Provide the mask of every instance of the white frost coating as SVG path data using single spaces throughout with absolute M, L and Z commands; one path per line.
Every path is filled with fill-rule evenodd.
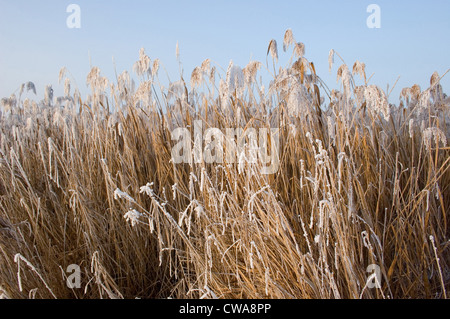
M 125 218 L 127 222 L 131 222 L 132 227 L 134 227 L 138 222 L 139 224 L 139 218 L 144 215 L 141 214 L 141 213 L 134 209 L 130 209 L 127 213 L 124 214 L 124 218 Z

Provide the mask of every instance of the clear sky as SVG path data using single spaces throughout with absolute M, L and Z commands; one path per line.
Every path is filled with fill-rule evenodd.
M 390 98 L 391 102 L 397 103 L 400 89 L 417 83 L 423 88 L 428 87 L 431 74 L 436 70 L 441 75 L 450 68 L 450 0 L 421 1 L 413 0 L 320 0 L 316 1 L 214 0 L 165 1 L 117 0 L 39 0 L 0 0 L 0 97 L 8 96 L 19 88 L 21 83 L 32 81 L 36 84 L 38 98 L 42 98 L 45 84 L 53 84 L 56 94 L 63 91 L 57 80 L 60 68 L 65 66 L 73 76 L 81 92 L 86 92 L 86 78 L 91 65 L 100 67 L 103 75 L 114 79 L 114 61 L 118 74 L 125 70 L 132 72 L 132 65 L 138 58 L 139 49 L 143 46 L 151 59 L 159 58 L 173 81 L 179 79 L 178 63 L 175 56 L 175 48 L 178 40 L 185 78 L 189 79 L 192 70 L 208 57 L 226 69 L 230 60 L 243 67 L 252 59 L 265 63 L 268 43 L 273 38 L 277 40 L 281 66 L 289 57 L 282 49 L 284 30 L 291 28 L 297 41 L 306 44 L 306 58 L 314 63 L 318 74 L 331 87 L 336 87 L 336 72 L 339 60 L 329 75 L 328 69 L 328 51 L 334 48 L 351 68 L 356 59 L 365 62 L 368 76 L 374 74 L 370 82 L 385 89 L 388 83 L 391 87 L 400 75 L 397 86 Z M 73 2 L 81 7 L 81 29 L 69 29 L 66 24 L 67 14 L 66 9 Z M 381 7 L 381 29 L 367 28 L 366 21 L 370 14 L 365 11 L 371 2 Z M 450 95 L 450 73 L 441 80 L 445 92 Z M 166 78 L 164 71 L 159 71 L 162 81 Z

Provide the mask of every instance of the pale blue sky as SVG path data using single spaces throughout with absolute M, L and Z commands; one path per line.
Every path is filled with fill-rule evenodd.
M 62 91 L 58 81 L 58 72 L 64 65 L 74 77 L 81 92 L 86 92 L 86 77 L 90 68 L 89 55 L 93 66 L 99 66 L 103 75 L 114 78 L 113 55 L 118 73 L 126 69 L 131 72 L 133 63 L 137 60 L 141 46 L 152 59 L 159 58 L 173 80 L 179 79 L 178 63 L 175 57 L 175 47 L 178 40 L 185 78 L 189 78 L 192 70 L 206 58 L 210 58 L 226 69 L 230 60 L 244 68 L 250 59 L 265 62 L 268 43 L 272 38 L 277 39 L 281 66 L 290 57 L 282 51 L 282 42 L 285 29 L 291 28 L 297 41 L 306 44 L 306 57 L 315 64 L 318 75 L 331 87 L 336 87 L 336 64 L 330 76 L 328 69 L 328 53 L 330 49 L 336 50 L 351 68 L 356 59 L 365 63 L 368 76 L 375 73 L 370 82 L 385 88 L 400 76 L 397 88 L 391 97 L 391 102 L 397 103 L 400 88 L 418 83 L 422 88 L 427 87 L 431 75 L 435 70 L 441 75 L 450 68 L 450 0 L 419 1 L 409 0 L 370 0 L 276 1 L 254 0 L 150 1 L 62 0 L 0 0 L 0 97 L 9 96 L 25 81 L 34 81 L 40 99 L 46 84 L 52 84 L 57 94 Z M 71 2 L 81 6 L 81 29 L 69 29 L 66 25 L 66 8 Z M 366 9 L 371 2 L 381 6 L 381 29 L 369 29 L 366 25 L 367 14 Z M 449 93 L 450 79 L 450 73 L 442 81 L 444 92 Z M 164 81 L 165 73 L 160 71 L 160 77 Z

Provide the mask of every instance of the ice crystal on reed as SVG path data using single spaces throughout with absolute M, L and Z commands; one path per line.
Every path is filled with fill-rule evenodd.
M 127 222 L 131 222 L 132 227 L 139 223 L 139 218 L 143 216 L 141 213 L 134 209 L 130 209 L 127 213 L 124 214 L 124 218 L 125 218 Z

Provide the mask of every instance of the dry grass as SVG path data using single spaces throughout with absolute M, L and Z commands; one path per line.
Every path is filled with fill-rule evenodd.
M 87 78 L 92 93 L 83 101 L 77 92 L 70 95 L 70 82 L 65 80 L 66 99 L 55 100 L 48 89 L 44 101 L 36 103 L 16 97 L 3 100 L 0 132 L 0 296 L 14 298 L 293 298 L 445 298 L 450 290 L 449 218 L 450 204 L 450 149 L 446 144 L 449 134 L 450 105 L 439 84 L 439 75 L 433 74 L 430 89 L 422 91 L 417 87 L 403 89 L 401 106 L 387 105 L 386 92 L 367 83 L 363 64 L 357 62 L 352 69 L 342 64 L 337 70 L 342 90 L 330 92 L 315 73 L 314 66 L 303 57 L 304 47 L 288 33 L 283 48 L 288 49 L 293 44 L 293 57 L 288 65 L 273 74 L 271 85 L 265 89 L 255 79 L 260 68 L 275 72 L 275 67 L 252 62 L 243 70 L 231 63 L 226 75 L 218 74 L 209 59 L 193 72 L 190 89 L 182 78 L 165 89 L 158 82 L 159 61 L 153 63 L 143 50 L 134 68 L 140 80 L 135 88 L 126 71 L 111 83 L 95 67 Z M 258 164 L 206 164 L 173 164 L 171 132 L 175 127 L 188 127 L 192 132 L 195 120 L 201 120 L 204 128 L 280 128 L 280 165 L 276 174 L 262 175 Z M 82 269 L 81 289 L 67 287 L 65 270 L 69 264 L 78 264 Z M 371 264 L 379 265 L 382 276 L 380 289 L 366 287 L 369 274 L 365 269 Z M 274 39 L 267 50 L 274 59 L 279 57 Z M 128 211 L 133 222 L 134 226 L 123 217 Z

